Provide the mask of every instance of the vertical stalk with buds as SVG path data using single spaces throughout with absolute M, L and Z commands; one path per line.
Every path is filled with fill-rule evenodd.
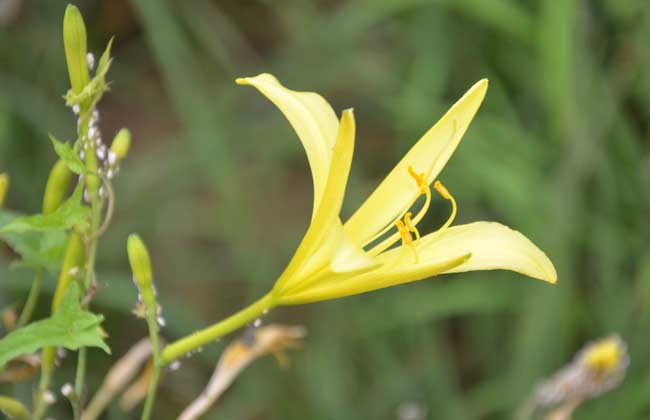
M 149 253 L 145 245 L 138 235 L 132 233 L 127 240 L 127 250 L 133 276 L 133 280 L 139 292 L 139 304 L 146 320 L 152 347 L 153 361 L 153 374 L 142 415 L 142 420 L 149 420 L 151 417 L 162 366 L 161 359 L 160 342 L 158 334 L 159 325 L 158 324 L 160 308 L 157 302 Z

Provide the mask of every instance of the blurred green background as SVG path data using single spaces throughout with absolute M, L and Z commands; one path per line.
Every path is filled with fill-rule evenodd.
M 218 320 L 250 302 L 269 289 L 295 249 L 307 225 L 311 209 L 311 181 L 301 145 L 282 115 L 255 90 L 236 86 L 233 78 L 271 71 L 290 88 L 320 92 L 338 111 L 353 106 L 357 117 L 357 148 L 343 216 L 349 216 L 397 161 L 467 88 L 483 76 L 491 79 L 487 99 L 441 177 L 460 204 L 457 223 L 494 219 L 524 232 L 548 254 L 558 268 L 559 282 L 555 287 L 508 272 L 485 272 L 446 276 L 345 299 L 274 311 L 265 322 L 305 324 L 310 334 L 302 350 L 291 353 L 291 368 L 283 370 L 269 357 L 246 370 L 206 419 L 398 419 L 400 405 L 414 403 L 431 419 L 509 419 L 539 381 L 568 361 L 584 342 L 617 331 L 628 344 L 632 360 L 627 379 L 618 389 L 578 409 L 577 419 L 637 419 L 650 418 L 650 86 L 650 4 L 645 0 L 481 0 L 249 1 L 91 0 L 77 2 L 87 22 L 90 49 L 98 54 L 115 34 L 112 90 L 100 105 L 103 135 L 108 141 L 123 125 L 133 130 L 134 146 L 116 181 L 117 205 L 114 223 L 99 244 L 98 277 L 101 288 L 93 307 L 106 315 L 112 358 L 91 350 L 90 388 L 94 391 L 112 362 L 147 332 L 144 324 L 130 313 L 136 301 L 124 248 L 127 234 L 138 231 L 151 247 L 158 289 L 168 324 L 163 333 L 170 340 Z M 65 1 L 1 0 L 0 5 L 0 168 L 13 176 L 7 207 L 37 213 L 48 170 L 56 158 L 46 133 L 65 138 L 73 134 L 74 118 L 61 99 L 68 86 L 61 32 Z M 224 343 L 215 343 L 164 378 L 155 418 L 172 418 L 200 391 L 209 377 Z M 23 301 L 32 273 L 5 269 L 11 254 L 3 248 L 0 275 L 0 307 Z M 446 219 L 449 205 L 438 199 L 420 229 L 431 232 Z M 45 317 L 54 281 L 50 277 L 37 315 Z M 66 358 L 57 384 L 72 378 L 73 357 Z M 66 419 L 67 407 L 61 396 L 52 415 Z M 34 384 L 25 382 L 16 389 L 29 401 Z M 113 405 L 106 419 L 130 418 Z

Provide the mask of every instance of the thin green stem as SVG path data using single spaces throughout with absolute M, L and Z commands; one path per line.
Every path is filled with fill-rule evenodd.
M 82 398 L 84 387 L 85 377 L 86 371 L 87 347 L 81 347 L 78 352 L 77 367 L 75 381 L 75 392 L 77 399 L 77 403 L 73 405 L 74 419 L 77 420 L 81 419 L 82 409 Z
M 19 318 L 16 325 L 16 328 L 19 328 L 27 324 L 31 318 L 32 314 L 37 302 L 41 287 L 43 276 L 43 269 L 39 267 L 36 271 L 32 285 L 25 303 Z
M 269 293 L 254 303 L 225 319 L 211 326 L 191 334 L 172 343 L 163 350 L 161 359 L 162 365 L 166 365 L 189 352 L 198 348 L 210 342 L 222 337 L 254 320 L 262 315 L 273 307 L 275 303 L 272 294 Z
M 45 347 L 42 353 L 41 360 L 41 373 L 38 390 L 36 394 L 36 398 L 34 412 L 32 419 L 35 420 L 40 420 L 44 415 L 48 405 L 43 395 L 48 391 L 50 384 L 54 367 L 54 362 L 56 355 L 56 348 L 52 347 Z
M 153 360 L 153 373 L 152 380 L 150 384 L 142 415 L 141 420 L 150 420 L 152 413 L 162 367 L 161 360 L 161 354 L 159 342 L 157 318 L 157 308 L 153 307 L 147 309 L 147 324 L 151 341 Z
M 87 292 L 92 285 L 95 266 L 98 237 L 96 234 L 99 228 L 101 215 L 101 210 L 102 206 L 97 192 L 91 194 L 91 225 L 88 234 L 88 249 L 86 254 L 87 260 L 85 268 L 85 272 L 84 287 Z M 78 357 L 75 384 L 75 392 L 77 396 L 77 402 L 74 406 L 74 413 L 75 419 L 80 419 L 82 414 L 84 401 L 83 397 L 84 393 L 86 368 L 87 354 L 87 348 L 81 347 L 78 352 Z

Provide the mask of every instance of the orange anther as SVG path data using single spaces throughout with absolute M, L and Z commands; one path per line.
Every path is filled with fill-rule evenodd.
M 424 173 L 419 173 L 421 174 L 416 173 L 412 166 L 409 165 L 407 169 L 409 174 L 413 178 L 423 194 L 424 194 L 428 187 Z
M 410 231 L 406 225 L 402 220 L 399 220 L 395 222 L 396 229 L 397 228 L 401 238 L 404 245 L 410 245 L 413 243 L 413 239 Z
M 447 200 L 451 200 L 451 195 L 444 185 L 438 180 L 434 183 L 434 188 L 443 198 Z
M 411 219 L 412 215 L 412 214 L 409 210 L 404 216 L 404 223 L 403 223 L 406 229 L 416 235 L 416 240 L 420 240 L 420 234 L 418 230 L 414 224 L 413 224 Z

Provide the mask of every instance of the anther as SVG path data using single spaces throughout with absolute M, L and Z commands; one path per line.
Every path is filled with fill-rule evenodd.
M 397 229 L 402 241 L 402 245 L 410 248 L 413 253 L 416 264 L 419 262 L 419 257 L 416 249 L 413 242 L 413 238 L 411 234 L 412 230 L 416 232 L 416 236 L 419 240 L 419 233 L 411 223 L 410 216 L 410 212 L 407 212 L 404 218 L 404 221 L 398 220 L 394 223 Z
M 428 190 L 428 184 L 426 181 L 425 174 L 423 173 L 419 173 L 421 174 L 416 173 L 412 166 L 409 165 L 407 169 L 410 176 L 414 179 L 422 194 L 423 194 L 427 193 L 424 191 Z
M 413 239 L 410 231 L 406 225 L 402 220 L 395 221 L 395 225 L 398 230 L 400 236 L 402 240 L 403 245 L 412 245 L 413 241 Z
M 445 223 L 438 231 L 442 231 L 449 227 L 455 218 L 457 211 L 457 204 L 454 198 L 449 192 L 445 186 L 438 180 L 434 184 L 434 189 L 445 199 L 451 202 L 452 207 L 452 211 L 449 217 Z
M 419 231 L 416 227 L 412 222 L 411 217 L 412 217 L 412 213 L 410 211 L 405 214 L 404 219 L 404 225 L 408 230 L 410 232 L 414 233 L 416 237 L 416 241 L 420 239 L 420 235 Z
M 434 189 L 444 198 L 448 200 L 452 199 L 451 195 L 444 185 L 438 180 L 434 183 Z

